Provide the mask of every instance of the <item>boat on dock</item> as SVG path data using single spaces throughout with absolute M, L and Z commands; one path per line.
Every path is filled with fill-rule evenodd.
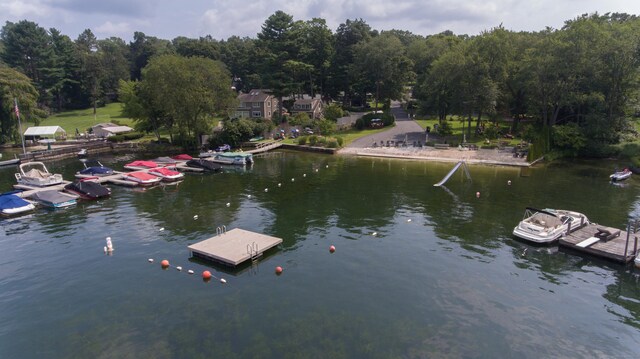
M 106 167 L 103 164 L 96 160 L 91 160 L 89 161 L 83 162 L 85 168 L 76 173 L 80 175 L 99 176 L 100 177 L 105 176 L 109 176 L 114 174 L 114 170 L 112 168 Z
M 88 150 L 86 148 L 82 148 L 77 154 L 77 157 L 80 158 L 86 158 L 88 155 Z
M 161 181 L 161 178 L 145 172 L 140 171 L 136 172 L 122 173 L 122 179 L 129 181 L 134 182 L 142 186 L 149 186 L 157 184 Z
M 29 197 L 44 206 L 52 208 L 62 208 L 70 206 L 75 205 L 77 201 L 77 196 L 55 190 L 42 190 L 34 193 Z
M 94 200 L 107 197 L 111 195 L 111 190 L 107 187 L 103 186 L 95 181 L 99 177 L 89 177 L 80 179 L 66 185 L 65 184 L 64 191 L 77 196 L 83 199 L 88 200 Z
M 0 213 L 4 216 L 11 216 L 20 214 L 31 211 L 35 209 L 35 205 L 23 199 L 15 194 L 21 191 L 13 191 L 0 194 Z
M 623 170 L 619 171 L 617 171 L 609 176 L 611 181 L 614 182 L 622 181 L 627 179 L 632 175 L 632 171 L 628 168 L 624 168 Z
M 62 175 L 50 173 L 42 162 L 30 162 L 19 165 L 19 173 L 15 173 L 15 177 L 19 185 L 42 187 L 56 185 L 63 183 Z
M 186 162 L 186 166 L 190 167 L 191 168 L 197 168 L 201 169 L 205 172 L 220 172 L 222 169 L 221 165 L 219 164 L 206 159 L 193 159 L 191 160 Z
M 541 210 L 533 208 L 527 207 L 523 219 L 513 230 L 513 235 L 522 239 L 539 244 L 548 244 L 556 241 L 564 235 L 576 230 L 588 224 L 589 220 L 584 214 L 573 211 L 554 209 L 547 209 Z
M 21 160 L 17 157 L 12 159 L 6 160 L 0 160 L 0 167 L 16 165 L 20 164 Z M 1 155 L 0 157 L 1 159 Z
M 225 165 L 249 165 L 253 164 L 253 156 L 251 153 L 235 152 L 222 152 L 224 153 L 219 153 L 208 160 Z
M 148 170 L 148 173 L 155 176 L 159 177 L 163 181 L 168 182 L 172 182 L 180 180 L 184 178 L 184 174 L 180 172 L 172 170 L 168 168 L 164 167 L 159 167 Z
M 124 166 L 125 169 L 134 170 L 145 170 L 158 167 L 157 163 L 153 161 L 149 161 L 137 160 L 139 161 L 134 161 L 125 165 Z
M 193 159 L 193 157 L 187 154 L 181 154 L 171 157 L 173 159 L 179 161 L 188 161 Z

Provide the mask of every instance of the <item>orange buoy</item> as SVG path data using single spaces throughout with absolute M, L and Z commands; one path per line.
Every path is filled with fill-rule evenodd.
M 331 245 L 329 248 L 330 253 L 334 253 L 336 249 L 335 246 Z
M 202 278 L 205 280 L 210 280 L 212 276 L 211 272 L 209 271 L 203 271 L 202 274 Z
M 161 261 L 161 267 L 164 269 L 168 268 L 170 264 L 168 260 L 167 261 L 166 259 Z
M 280 266 L 277 266 L 275 269 L 275 273 L 278 275 L 282 274 L 283 270 L 284 269 Z

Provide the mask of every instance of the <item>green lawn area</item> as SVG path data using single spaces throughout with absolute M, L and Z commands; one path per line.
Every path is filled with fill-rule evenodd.
M 326 137 L 333 137 L 335 138 L 340 137 L 344 139 L 343 147 L 345 147 L 352 142 L 357 139 L 365 136 L 377 133 L 382 132 L 388 129 L 388 128 L 375 129 L 371 129 L 361 130 L 352 129 L 344 131 L 339 131 L 334 134 Z M 288 138 L 282 141 L 284 142 L 282 143 L 298 145 L 298 139 Z
M 463 123 L 458 119 L 448 121 L 452 128 L 453 134 L 445 137 L 449 143 L 462 142 L 463 136 Z M 476 121 L 472 118 L 471 131 L 471 138 L 466 138 L 467 143 L 471 143 L 481 145 L 485 143 L 486 137 L 482 135 L 479 136 L 475 135 Z M 440 122 L 436 119 L 418 119 L 414 120 L 425 130 L 428 125 L 433 131 L 434 125 Z M 500 138 L 493 141 L 500 141 L 502 142 L 507 141 L 514 145 L 519 143 L 522 141 L 517 138 L 512 139 Z M 507 133 L 509 129 L 508 126 L 501 125 L 501 129 L 503 133 Z M 467 132 L 467 123 L 465 120 L 464 125 L 465 134 Z
M 60 126 L 66 131 L 69 136 L 74 136 L 76 128 L 81 132 L 83 132 L 92 126 L 99 123 L 110 122 L 122 125 L 133 126 L 133 120 L 122 116 L 121 111 L 122 103 L 112 103 L 102 107 L 97 108 L 95 117 L 93 113 L 93 108 L 78 110 L 66 111 L 52 115 L 47 118 L 40 123 L 41 126 Z M 26 126 L 33 126 L 33 123 L 27 123 Z

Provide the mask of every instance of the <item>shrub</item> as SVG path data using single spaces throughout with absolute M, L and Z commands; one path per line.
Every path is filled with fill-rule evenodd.
M 313 135 L 309 137 L 309 143 L 311 146 L 315 146 L 318 141 L 318 136 L 314 135 Z
M 338 148 L 338 140 L 334 138 L 332 138 L 327 141 L 326 147 L 331 148 Z
M 306 145 L 307 141 L 307 137 L 306 136 L 302 136 L 298 138 L 298 145 Z
M 344 143 L 344 138 L 342 137 L 337 137 L 337 145 L 338 143 L 339 147 L 342 147 Z
M 319 136 L 317 140 L 317 145 L 324 146 L 327 142 L 327 138 L 323 136 Z
M 443 136 L 447 136 L 452 134 L 453 133 L 451 124 L 449 122 L 445 121 L 443 121 L 443 122 L 439 124 L 438 129 L 437 131 L 439 135 Z

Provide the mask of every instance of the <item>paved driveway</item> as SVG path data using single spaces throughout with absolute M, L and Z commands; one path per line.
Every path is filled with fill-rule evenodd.
M 391 112 L 396 118 L 396 125 L 388 130 L 375 134 L 360 138 L 350 143 L 347 147 L 350 148 L 361 148 L 372 147 L 373 143 L 377 143 L 379 145 L 381 140 L 385 143 L 388 141 L 407 141 L 408 144 L 412 144 L 414 141 L 424 143 L 426 138 L 424 131 L 416 122 L 411 119 L 409 119 L 407 114 L 401 106 L 399 102 L 394 102 L 391 106 Z

